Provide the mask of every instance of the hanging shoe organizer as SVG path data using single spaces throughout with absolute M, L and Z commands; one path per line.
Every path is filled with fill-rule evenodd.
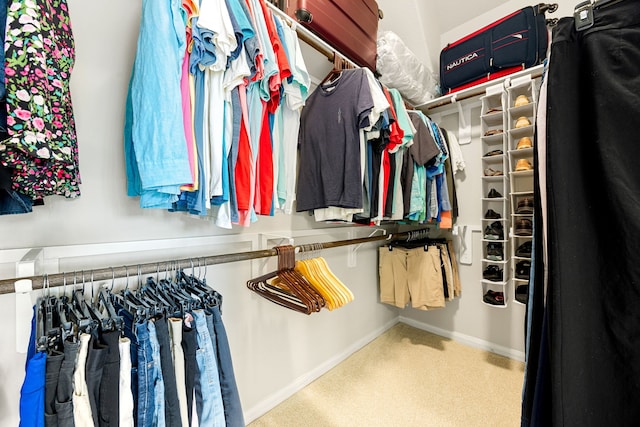
M 510 189 L 511 227 L 510 234 L 511 260 L 510 279 L 512 286 L 513 302 L 520 304 L 526 303 L 526 297 L 528 293 L 528 280 L 531 263 L 532 223 L 533 219 L 534 139 L 536 109 L 539 83 L 539 79 L 533 80 L 529 77 L 511 81 L 507 90 L 508 107 L 507 122 L 509 173 Z
M 481 117 L 482 171 L 482 244 L 483 248 L 482 267 L 482 284 L 483 302 L 488 305 L 499 308 L 505 308 L 508 303 L 508 283 L 510 267 L 508 232 L 509 232 L 509 205 L 507 197 L 510 190 L 507 171 L 509 167 L 507 137 L 507 113 L 508 99 L 502 83 L 487 88 L 486 93 L 481 99 L 482 104 Z

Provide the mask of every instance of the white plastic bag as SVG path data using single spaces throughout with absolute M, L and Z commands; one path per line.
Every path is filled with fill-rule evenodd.
M 396 88 L 406 100 L 415 105 L 421 105 L 438 96 L 439 92 L 437 79 L 406 45 L 398 35 L 391 31 L 379 31 L 377 41 L 377 70 L 381 75 L 378 81 L 391 88 Z

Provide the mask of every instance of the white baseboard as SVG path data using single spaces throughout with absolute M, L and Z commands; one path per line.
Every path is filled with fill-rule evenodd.
M 525 358 L 525 353 L 521 351 L 506 347 L 475 337 L 443 329 L 406 317 L 400 316 L 399 318 L 399 322 L 412 326 L 455 341 L 469 346 L 487 351 L 516 360 L 524 362 Z
M 248 424 L 264 414 L 333 368 L 354 353 L 369 343 L 399 322 L 399 319 L 396 317 L 379 328 L 352 344 L 343 351 L 307 373 L 297 378 L 288 385 L 244 412 L 245 422 Z

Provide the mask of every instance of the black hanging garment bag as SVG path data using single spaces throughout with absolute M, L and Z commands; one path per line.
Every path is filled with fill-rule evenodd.
M 440 53 L 440 75 L 442 91 L 445 94 L 498 78 L 542 63 L 546 55 L 548 40 L 547 22 L 545 16 L 546 11 L 552 12 L 557 9 L 557 5 L 540 4 L 523 8 L 455 42 L 448 44 Z

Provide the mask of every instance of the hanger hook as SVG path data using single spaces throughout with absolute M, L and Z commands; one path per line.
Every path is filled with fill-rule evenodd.
M 91 292 L 91 297 L 92 303 L 94 300 L 94 273 L 92 269 L 90 273 Z
M 129 287 L 129 277 L 128 266 L 124 265 L 126 277 L 126 282 L 124 291 L 127 291 Z
M 66 287 L 67 285 L 66 272 L 63 272 L 63 296 L 66 295 Z
M 85 278 L 85 274 L 84 270 L 81 270 L 82 278 L 82 290 L 83 296 L 85 293 L 85 284 L 86 286 Z
M 139 290 L 142 286 L 142 277 L 141 279 L 142 271 L 141 266 L 139 263 L 137 266 L 138 284 L 138 288 Z
M 48 297 L 50 293 L 50 289 L 48 281 L 48 277 L 47 273 L 44 273 L 43 276 L 43 283 L 42 287 L 43 291 L 43 295 L 45 298 Z M 49 294 L 47 294 L 47 291 L 49 291 Z
M 113 267 L 111 267 L 112 276 L 112 280 L 111 285 L 110 292 L 113 292 L 114 287 L 115 283 L 115 272 Z

